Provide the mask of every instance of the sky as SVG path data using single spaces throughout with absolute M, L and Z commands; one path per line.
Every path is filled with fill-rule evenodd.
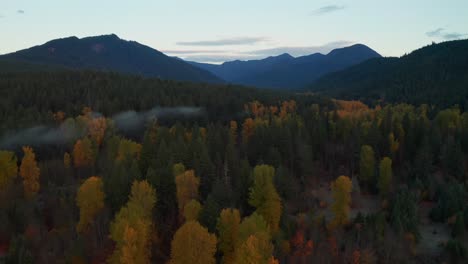
M 317 52 L 326 53 L 333 49 L 359 43 L 365 44 L 385 56 L 400 56 L 411 51 L 434 42 L 468 38 L 468 0 L 397 0 L 387 1 L 365 0 L 280 0 L 91 0 L 0 0 L 0 54 L 4 54 L 44 43 L 52 39 L 72 36 L 83 37 L 115 33 L 122 39 L 137 41 L 170 55 L 194 61 L 218 63 L 238 59 L 257 59 L 281 54 L 287 52 L 294 56 L 301 56 Z

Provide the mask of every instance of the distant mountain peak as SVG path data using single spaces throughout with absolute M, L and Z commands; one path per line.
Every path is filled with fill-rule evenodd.
M 71 69 L 85 69 L 111 71 L 134 74 L 151 77 L 187 81 L 212 82 L 223 82 L 221 80 L 208 71 L 201 69 L 175 58 L 169 57 L 155 49 L 137 42 L 124 40 L 120 38 L 115 34 L 102 35 L 79 38 L 75 36 L 52 40 L 44 44 L 1 56 L 1 58 L 31 63 L 59 66 L 65 67 Z
M 381 57 L 381 55 L 374 50 L 367 46 L 363 44 L 358 43 L 350 46 L 339 48 L 333 50 L 328 53 L 327 55 L 331 55 L 332 56 L 337 54 L 350 53 L 365 53 L 372 54 L 377 57 Z

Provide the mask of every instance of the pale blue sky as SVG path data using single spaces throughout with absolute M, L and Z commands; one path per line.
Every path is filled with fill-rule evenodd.
M 325 53 L 331 49 L 357 43 L 363 43 L 385 56 L 399 56 L 435 41 L 439 42 L 450 39 L 468 38 L 468 0 L 398 0 L 388 1 L 364 0 L 332 0 L 328 1 L 316 0 L 229 0 L 131 0 L 0 0 L 0 54 L 6 53 L 44 43 L 51 39 L 70 36 L 81 37 L 114 33 L 123 39 L 135 40 L 171 55 L 198 61 L 220 62 L 225 60 L 257 58 L 288 52 L 295 56 L 309 54 L 317 51 Z

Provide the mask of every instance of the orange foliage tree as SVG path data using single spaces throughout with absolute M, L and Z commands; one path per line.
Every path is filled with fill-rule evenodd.
M 107 122 L 106 118 L 102 117 L 97 117 L 99 118 L 91 118 L 88 122 L 88 131 L 89 135 L 96 143 L 99 147 L 102 143 L 107 127 Z
M 255 126 L 254 120 L 251 118 L 246 118 L 244 122 L 242 128 L 242 139 L 244 142 L 248 142 L 248 141 L 253 134 L 254 134 Z
M 219 249 L 223 254 L 222 263 L 227 264 L 233 264 L 235 259 L 235 251 L 238 240 L 240 220 L 241 220 L 239 210 L 235 209 L 223 209 L 220 214 L 217 224 L 217 228 L 219 236 Z
M 180 174 L 175 177 L 176 187 L 176 193 L 178 204 L 179 211 L 181 216 L 183 215 L 183 211 L 185 206 L 190 200 L 198 198 L 198 190 L 200 183 L 200 179 L 195 176 L 194 170 L 188 170 Z
M 28 198 L 33 198 L 38 191 L 40 187 L 39 178 L 40 174 L 40 170 L 35 159 L 35 155 L 31 147 L 23 147 L 24 156 L 21 163 L 20 170 L 20 175 L 23 179 L 23 184 L 25 196 Z
M 170 264 L 184 264 L 188 263 L 195 264 L 213 264 L 217 262 L 214 256 L 216 252 L 216 246 L 217 240 L 215 235 L 208 232 L 208 230 L 195 221 L 188 221 L 181 227 L 177 231 L 174 236 L 171 246 L 171 255 Z
M 94 152 L 93 150 L 91 141 L 86 137 L 86 138 L 77 141 L 74 146 L 73 151 L 73 160 L 75 168 L 89 167 L 90 166 L 94 163 Z

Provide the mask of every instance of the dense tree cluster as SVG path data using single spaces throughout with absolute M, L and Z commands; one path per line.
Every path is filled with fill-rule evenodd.
M 375 263 L 378 258 L 394 263 L 422 260 L 429 254 L 419 243 L 426 238 L 421 226 L 429 222 L 448 227 L 450 240 L 435 246 L 438 260 L 464 261 L 464 231 L 468 224 L 467 192 L 468 114 L 455 107 L 439 111 L 427 105 L 416 106 L 401 104 L 370 107 L 358 101 L 325 100 L 309 95 L 258 94 L 255 90 L 221 87 L 191 87 L 187 84 L 106 74 L 64 73 L 46 75 L 26 74 L 24 81 L 14 74 L 0 80 L 0 88 L 9 87 L 14 91 L 8 101 L 0 96 L 1 117 L 7 117 L 1 126 L 8 126 L 15 118 L 20 123 L 15 127 L 29 127 L 42 120 L 59 140 L 32 141 L 28 138 L 14 138 L 15 144 L 3 144 L 0 156 L 0 258 L 7 263 L 32 261 L 40 263 L 102 263 L 311 263 Z M 114 114 L 127 109 L 146 110 L 158 103 L 163 106 L 201 106 L 207 111 L 202 116 L 144 120 L 143 125 L 133 122 L 137 129 L 130 131 L 118 127 Z M 87 87 L 97 88 L 86 95 L 88 99 L 77 94 Z M 65 91 L 71 92 L 68 104 L 62 102 Z M 62 91 L 57 86 L 61 82 L 71 85 Z M 35 85 L 41 88 L 28 93 L 23 92 Z M 3 143 L 14 136 L 4 132 Z M 10 109 L 12 103 L 17 103 L 19 107 Z M 45 104 L 32 105 L 41 100 Z

